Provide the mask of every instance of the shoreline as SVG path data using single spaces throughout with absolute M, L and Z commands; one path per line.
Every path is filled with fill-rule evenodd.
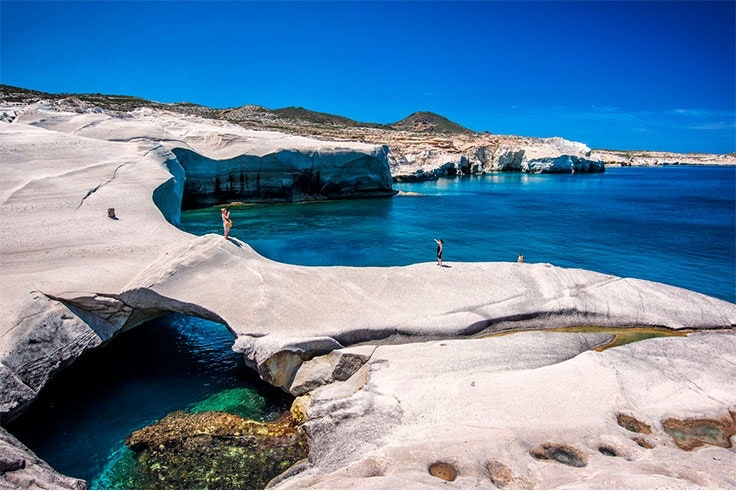
M 4 421 L 21 412 L 54 376 L 86 352 L 159 315 L 175 312 L 223 323 L 236 338 L 233 348 L 267 383 L 299 396 L 310 441 L 310 458 L 277 483 L 277 487 L 384 488 L 493 487 L 505 473 L 530 487 L 544 488 L 599 485 L 612 488 L 683 487 L 725 487 L 736 480 L 736 454 L 708 441 L 701 452 L 679 449 L 662 427 L 667 419 L 720 421 L 736 404 L 733 386 L 736 346 L 736 304 L 664 284 L 542 263 L 456 263 L 440 272 L 432 262 L 398 267 L 303 267 L 274 262 L 259 255 L 245 242 L 212 234 L 196 237 L 174 227 L 181 210 L 184 173 L 161 142 L 157 121 L 146 119 L 146 125 L 125 127 L 121 141 L 120 120 L 85 127 L 86 135 L 66 133 L 91 115 L 64 115 L 43 121 L 47 128 L 21 123 L 1 124 L 5 179 L 0 182 L 0 214 L 4 224 L 0 340 L 1 411 Z M 560 327 L 585 323 L 606 326 L 662 326 L 703 331 L 685 337 L 653 339 L 592 354 L 587 348 L 599 341 L 583 334 L 521 333 L 512 337 L 487 339 L 480 336 L 508 328 Z M 20 444 L 8 438 L 0 450 L 13 463 L 0 476 L 0 483 L 9 488 L 80 486 L 50 471 Z M 541 459 L 537 448 L 574 448 L 587 465 L 573 469 Z M 627 413 L 653 427 L 646 450 L 615 420 L 618 413 Z M 440 460 L 454 470 L 453 481 L 432 476 L 427 470 Z M 598 450 L 604 442 L 627 459 L 613 459 Z M 209 127 L 199 133 L 204 154 L 212 132 Z M 390 344 L 391 336 L 401 336 L 415 342 Z M 200 123 L 182 120 L 179 131 Z M 110 219 L 109 208 L 114 206 L 117 219 Z M 696 478 L 685 470 L 696 468 Z

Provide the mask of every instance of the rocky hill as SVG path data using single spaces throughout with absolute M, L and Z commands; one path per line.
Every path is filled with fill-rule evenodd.
M 402 120 L 390 125 L 393 129 L 422 133 L 462 134 L 472 134 L 474 132 L 437 114 L 430 112 L 416 112 Z
M 247 129 L 279 131 L 283 133 L 310 137 L 318 140 L 360 142 L 387 146 L 393 179 L 397 181 L 434 179 L 445 176 L 459 176 L 501 171 L 536 173 L 604 172 L 606 165 L 624 166 L 685 164 L 736 165 L 736 155 L 689 154 L 637 151 L 592 150 L 584 144 L 559 138 L 537 138 L 474 132 L 439 115 L 429 112 L 417 112 L 393 124 L 366 123 L 335 115 L 313 111 L 300 107 L 272 109 L 256 105 L 247 105 L 236 108 L 216 109 L 190 103 L 166 104 L 129 96 L 90 94 L 52 94 L 15 87 L 0 85 L 0 121 L 10 121 L 16 116 L 12 106 L 45 101 L 61 110 L 81 112 L 104 112 L 121 115 L 140 107 L 144 107 L 235 123 Z

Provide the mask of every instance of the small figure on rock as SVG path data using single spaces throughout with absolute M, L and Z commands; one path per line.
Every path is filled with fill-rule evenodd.
M 437 264 L 438 266 L 442 266 L 442 258 L 443 246 L 444 242 L 443 239 L 434 239 L 437 244 Z
M 224 232 L 224 238 L 227 240 L 229 237 L 229 232 L 233 224 L 230 218 L 230 212 L 224 208 L 221 208 L 221 212 L 222 216 Z
M 524 256 L 520 254 L 519 253 L 517 260 L 518 263 L 523 263 L 524 261 Z

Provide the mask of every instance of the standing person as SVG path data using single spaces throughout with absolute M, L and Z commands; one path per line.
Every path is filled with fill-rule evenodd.
M 444 242 L 443 239 L 434 239 L 437 244 L 437 265 L 442 266 L 442 258 L 443 246 Z
M 224 238 L 227 240 L 229 237 L 229 232 L 233 224 L 230 218 L 230 212 L 224 208 L 221 208 L 221 212 L 222 216 L 224 232 Z

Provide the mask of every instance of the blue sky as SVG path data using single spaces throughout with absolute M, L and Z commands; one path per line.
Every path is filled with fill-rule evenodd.
M 585 143 L 594 148 L 667 150 L 727 153 L 736 151 L 736 2 L 618 2 L 390 1 L 270 2 L 240 1 L 148 1 L 45 2 L 0 0 L 0 83 L 50 92 L 88 92 L 132 95 L 164 102 L 188 101 L 221 108 L 252 104 L 274 108 L 298 106 L 368 122 L 393 123 L 416 111 L 433 111 L 474 130 L 539 137 L 560 136 Z

